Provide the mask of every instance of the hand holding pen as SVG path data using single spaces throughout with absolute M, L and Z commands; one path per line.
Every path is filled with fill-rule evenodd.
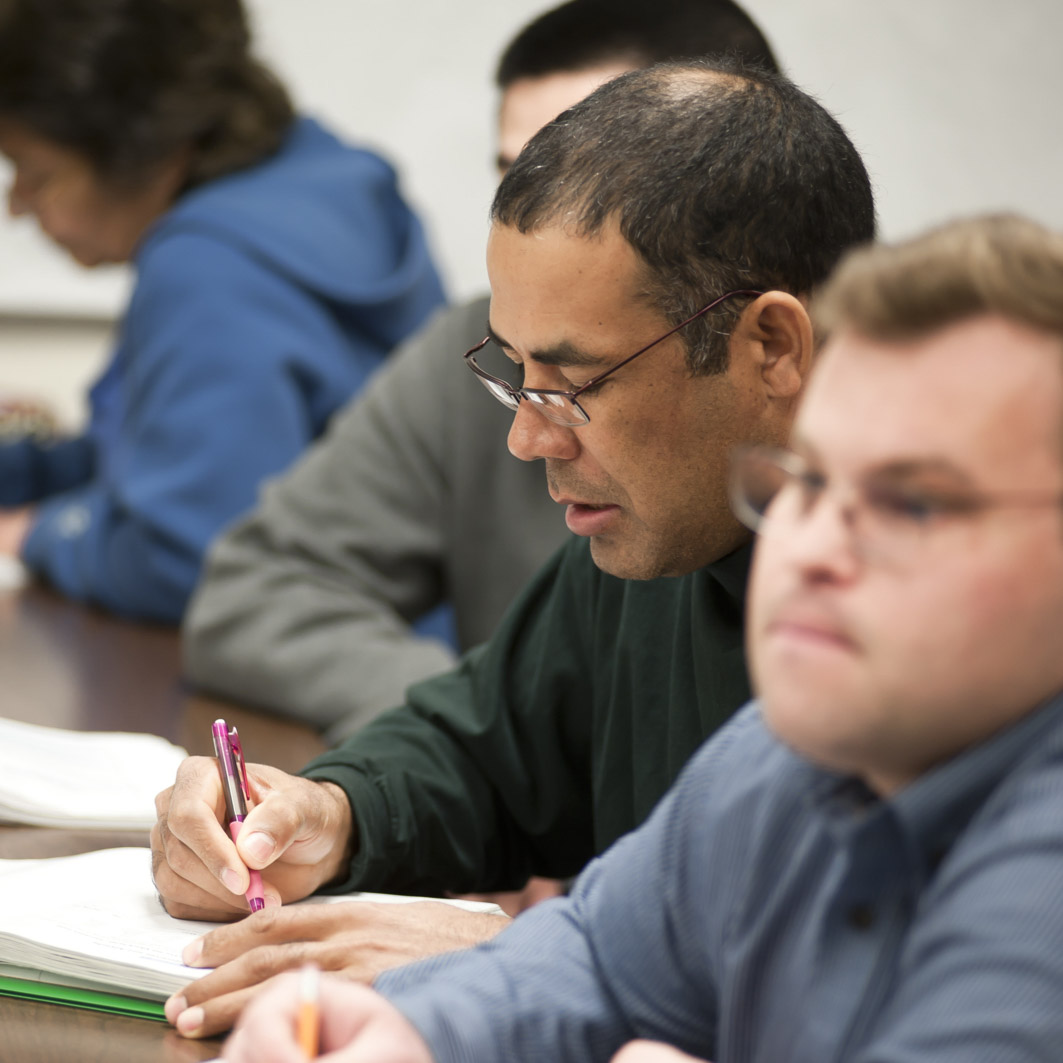
M 247 815 L 250 793 L 242 747 L 235 727 L 229 729 L 223 719 L 217 719 L 212 726 L 213 742 L 221 777 L 226 806 L 226 820 L 232 839 L 236 843 Z M 252 913 L 261 910 L 265 905 L 261 875 L 257 870 L 249 869 L 249 886 L 245 895 Z
M 315 782 L 263 764 L 243 763 L 243 749 L 234 749 L 230 729 L 221 720 L 213 733 L 222 745 L 218 756 L 191 756 L 180 765 L 174 785 L 156 797 L 157 821 L 151 832 L 152 866 L 156 887 L 166 911 L 179 918 L 227 921 L 247 913 L 248 905 L 241 894 L 251 893 L 249 871 L 260 871 L 266 908 L 299 899 L 338 877 L 342 879 L 355 843 L 350 804 L 341 788 L 330 782 Z M 254 800 L 239 831 L 230 831 L 229 823 L 239 824 L 241 799 L 246 810 L 250 792 Z M 231 778 L 236 792 L 228 793 Z

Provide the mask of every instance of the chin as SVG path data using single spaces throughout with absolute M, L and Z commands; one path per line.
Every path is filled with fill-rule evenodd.
M 810 718 L 808 713 L 797 706 L 773 707 L 766 701 L 763 707 L 764 720 L 770 731 L 780 742 L 797 755 L 824 770 L 842 773 L 848 771 L 850 759 L 844 755 L 843 750 L 846 744 L 844 736 L 833 732 L 827 721 Z
M 108 259 L 100 255 L 93 255 L 83 252 L 69 252 L 72 258 L 76 261 L 78 265 L 84 268 L 91 269 L 108 263 Z
M 863 776 L 868 765 L 876 762 L 890 743 L 891 731 L 890 720 L 876 700 L 862 695 L 857 684 L 836 681 L 804 682 L 791 676 L 775 676 L 771 682 L 757 684 L 765 724 L 776 738 L 794 752 L 825 771 Z
M 625 551 L 616 544 L 610 544 L 599 538 L 590 538 L 591 555 L 596 566 L 602 571 L 619 579 L 644 581 L 665 576 L 680 575 L 684 573 L 672 571 L 656 557 L 640 555 L 636 552 Z

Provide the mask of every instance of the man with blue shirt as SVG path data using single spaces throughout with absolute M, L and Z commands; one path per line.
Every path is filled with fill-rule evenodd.
M 797 418 L 790 449 L 746 448 L 736 454 L 732 487 L 736 513 L 762 535 L 752 574 L 747 638 L 758 698 L 702 748 L 644 827 L 620 841 L 582 875 L 572 895 L 529 912 L 489 945 L 384 974 L 375 983 L 388 1001 L 361 986 L 323 985 L 324 1047 L 349 1063 L 438 1063 L 485 1059 L 665 1063 L 676 1060 L 890 1063 L 1049 1063 L 1063 1042 L 1063 818 L 1063 661 L 1058 638 L 1063 615 L 1063 237 L 1017 217 L 997 216 L 953 224 L 901 246 L 863 251 L 847 261 L 818 304 L 816 318 L 827 343 Z M 225 1054 L 232 1060 L 290 1060 L 297 992 L 288 981 L 249 1009 Z

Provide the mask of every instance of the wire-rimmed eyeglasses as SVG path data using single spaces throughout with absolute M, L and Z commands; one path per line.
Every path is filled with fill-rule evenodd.
M 848 531 L 854 550 L 865 562 L 901 562 L 934 530 L 997 508 L 1063 507 L 1063 495 L 1057 492 L 984 492 L 964 486 L 948 487 L 926 484 L 926 477 L 888 469 L 870 473 L 854 484 L 833 487 L 828 477 L 790 450 L 750 444 L 736 449 L 732 456 L 730 490 L 732 509 L 741 522 L 760 535 L 787 535 L 811 515 L 826 494 L 841 496 L 835 501 L 840 519 Z
M 579 396 L 597 385 L 607 377 L 665 340 L 726 300 L 738 296 L 760 296 L 763 292 L 751 290 L 735 290 L 718 297 L 664 334 L 604 371 L 574 390 L 532 389 L 514 386 L 508 382 L 487 372 L 477 364 L 474 356 L 492 340 L 491 336 L 486 337 L 463 355 L 466 365 L 481 381 L 488 392 L 509 409 L 516 411 L 521 401 L 526 400 L 535 405 L 539 412 L 553 422 L 566 427 L 578 427 L 589 423 L 590 417 L 578 400 Z

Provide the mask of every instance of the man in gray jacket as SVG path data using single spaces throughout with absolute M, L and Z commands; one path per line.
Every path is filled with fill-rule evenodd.
M 486 334 L 487 296 L 443 313 L 401 348 L 291 472 L 267 488 L 257 509 L 214 544 L 184 625 L 185 667 L 192 682 L 210 692 L 305 719 L 337 741 L 402 700 L 407 685 L 451 667 L 456 655 L 448 642 L 418 633 L 413 622 L 446 601 L 452 605 L 458 646 L 463 650 L 488 639 L 512 599 L 565 538 L 564 513 L 548 496 L 539 464 L 515 461 L 505 447 L 512 416 L 486 399 L 478 382 L 457 361 Z M 571 0 L 524 27 L 502 55 L 496 77 L 501 96 L 498 163 L 502 173 L 537 128 L 606 80 L 629 69 L 669 58 L 732 51 L 773 70 L 775 59 L 756 25 L 730 0 L 672 0 L 656 4 Z

